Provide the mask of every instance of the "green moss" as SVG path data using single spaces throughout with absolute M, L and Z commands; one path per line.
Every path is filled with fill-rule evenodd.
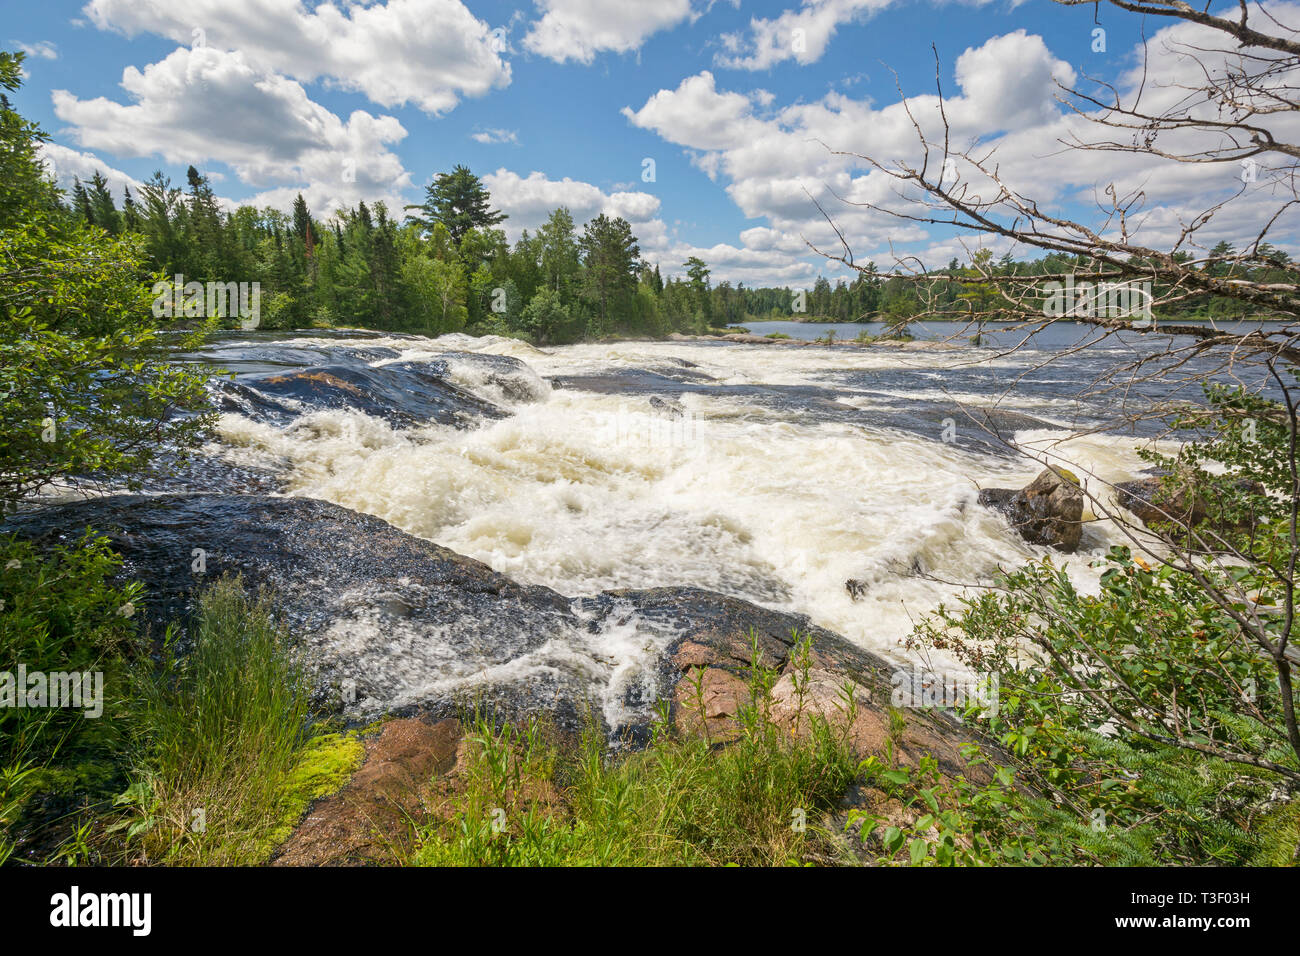
M 337 792 L 344 786 L 360 766 L 364 757 L 364 747 L 355 734 L 332 733 L 312 738 L 303 748 L 296 763 L 281 786 L 277 802 L 278 820 L 268 832 L 264 844 L 266 855 L 288 838 L 313 801 Z

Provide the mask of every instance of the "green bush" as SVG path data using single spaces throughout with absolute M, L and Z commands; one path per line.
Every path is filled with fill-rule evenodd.
M 117 588 L 109 581 L 121 562 L 104 540 L 88 533 L 80 541 L 39 552 L 30 542 L 0 536 L 0 666 L 16 685 L 18 667 L 48 676 L 55 672 L 99 675 L 88 695 L 103 694 L 95 707 L 18 707 L 16 699 L 0 707 L 0 861 L 13 850 L 8 835 L 33 792 L 72 788 L 87 782 L 77 778 L 98 775 L 107 754 L 122 741 L 117 732 L 125 709 L 127 658 L 140 651 L 132 618 L 143 589 L 136 583 Z M 15 696 L 27 688 L 11 686 Z

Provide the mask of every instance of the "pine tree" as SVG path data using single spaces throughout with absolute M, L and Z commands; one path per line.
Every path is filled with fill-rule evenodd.
M 462 238 L 470 229 L 484 229 L 498 224 L 507 218 L 505 214 L 490 208 L 490 195 L 479 178 L 463 165 L 457 165 L 451 173 L 438 174 L 432 184 L 426 188 L 426 199 L 423 204 L 406 206 L 406 210 L 419 210 L 421 214 L 408 216 L 408 221 L 415 223 L 427 232 L 432 232 L 435 223 L 443 223 L 450 232 L 455 245 L 459 245 Z
M 101 172 L 97 171 L 91 176 L 90 187 L 86 192 L 92 222 L 109 233 L 115 235 L 121 232 L 122 225 L 120 215 L 116 207 L 107 182 Z
M 584 290 L 590 302 L 595 306 L 602 331 L 609 331 L 614 310 L 621 307 L 625 309 L 635 291 L 637 269 L 639 262 L 639 247 L 628 222 L 620 217 L 612 219 L 602 214 L 587 223 L 579 244 L 584 266 Z

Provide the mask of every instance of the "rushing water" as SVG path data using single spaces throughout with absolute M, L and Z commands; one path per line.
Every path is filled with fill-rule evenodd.
M 1050 553 L 1025 543 L 1001 516 L 975 503 L 978 486 L 1020 487 L 1042 468 L 981 430 L 966 412 L 997 405 L 1003 438 L 1058 456 L 1096 488 L 1133 477 L 1146 467 L 1135 453 L 1142 436 L 1105 434 L 1070 437 L 1074 429 L 1099 423 L 1109 398 L 1079 396 L 1102 369 L 1126 358 L 1135 345 L 1112 341 L 1063 363 L 1038 367 L 1051 350 L 1000 354 L 990 349 L 757 346 L 704 342 L 633 342 L 538 349 L 513 340 L 452 335 L 435 339 L 355 333 L 227 337 L 200 356 L 238 373 L 211 453 L 244 471 L 276 472 L 287 494 L 320 498 L 366 513 L 476 559 L 518 580 L 578 596 L 612 588 L 691 584 L 800 613 L 870 649 L 893 654 L 917 617 L 996 570 Z M 276 390 L 277 377 L 303 368 L 324 369 L 351 403 L 334 408 Z M 1122 537 L 1103 521 L 1087 525 L 1080 553 L 1062 558 L 1081 587 L 1095 587 L 1094 561 Z M 475 406 L 470 415 L 451 414 L 428 376 L 432 369 Z M 856 601 L 844 587 L 849 578 L 866 583 Z

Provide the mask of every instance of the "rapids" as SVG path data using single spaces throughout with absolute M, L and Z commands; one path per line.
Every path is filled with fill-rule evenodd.
M 209 455 L 237 474 L 274 474 L 281 493 L 336 502 L 485 563 L 516 581 L 579 596 L 610 589 L 685 586 L 705 588 L 781 611 L 798 612 L 866 649 L 897 658 L 914 619 L 994 572 L 1051 553 L 1026 544 L 999 515 L 974 503 L 979 486 L 1020 487 L 1041 469 L 1007 443 L 1046 451 L 1096 487 L 1132 478 L 1146 467 L 1136 453 L 1143 436 L 1071 433 L 1101 422 L 1107 397 L 1079 395 L 1098 372 L 1133 348 L 1112 341 L 1041 369 L 1046 353 L 1026 349 L 1009 356 L 969 346 L 907 349 L 744 345 L 710 342 L 624 342 L 537 348 L 515 340 L 449 335 L 435 339 L 364 332 L 333 332 L 282 337 L 260 334 L 224 337 L 193 358 L 236 371 Z M 1100 520 L 1086 526 L 1078 554 L 1059 556 L 1081 588 L 1096 587 L 1095 560 L 1124 538 Z M 305 391 L 284 386 L 286 371 L 328 370 Z M 844 587 L 850 577 L 867 584 L 857 600 Z M 321 399 L 320 380 L 338 401 Z

